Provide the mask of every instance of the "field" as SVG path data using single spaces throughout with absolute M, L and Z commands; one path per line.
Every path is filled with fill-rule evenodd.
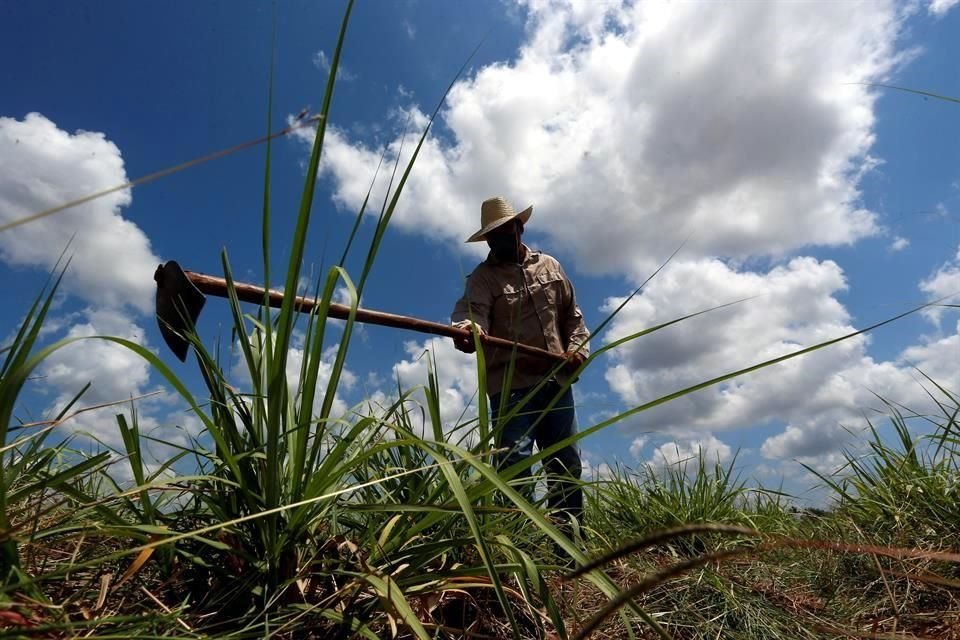
M 125 450 L 92 454 L 59 431 L 82 405 L 84 389 L 51 421 L 27 422 L 17 419 L 21 390 L 39 364 L 70 341 L 44 345 L 40 338 L 67 262 L 53 274 L 8 345 L 2 345 L 0 376 L 0 532 L 0 635 L 5 637 L 550 638 L 960 638 L 960 400 L 930 378 L 924 382 L 941 412 L 922 416 L 886 397 L 887 417 L 872 426 L 868 455 L 850 451 L 840 472 L 820 477 L 825 499 L 821 509 L 799 508 L 791 496 L 741 480 L 736 462 L 720 466 L 701 456 L 664 469 L 622 467 L 584 482 L 588 508 L 582 531 L 551 515 L 515 477 L 521 468 L 497 470 L 492 464 L 497 429 L 483 400 L 477 417 L 452 426 L 442 422 L 436 374 L 422 388 L 400 389 L 388 402 L 365 401 L 341 416 L 332 411 L 356 322 L 351 316 L 337 335 L 337 352 L 326 386 L 319 385 L 322 354 L 330 347 L 328 308 L 338 288 L 345 288 L 355 310 L 416 156 L 401 169 L 391 199 L 383 205 L 358 278 L 337 266 L 314 285 L 322 301 L 312 314 L 297 313 L 289 295 L 280 311 L 245 314 L 234 294 L 229 302 L 248 381 L 240 386 L 220 363 L 219 349 L 187 334 L 206 388 L 190 390 L 157 355 L 126 339 L 102 337 L 145 358 L 203 425 L 202 435 L 184 446 L 155 442 L 142 430 L 133 403 L 116 405 L 116 424 Z M 276 284 L 297 291 L 320 156 L 346 24 L 345 18 L 319 118 L 288 265 Z M 582 429 L 580 440 L 627 417 L 745 373 L 776 375 L 776 363 L 833 345 L 853 334 L 708 380 Z M 287 354 L 297 331 L 305 338 L 299 385 L 287 385 Z M 602 352 L 666 327 L 664 323 L 605 346 L 583 364 L 588 368 Z M 144 452 L 158 444 L 176 453 L 157 464 Z M 263 233 L 271 229 L 269 188 L 263 202 Z M 223 275 L 232 282 L 229 258 L 223 253 Z M 270 148 L 267 142 L 265 184 L 269 184 Z M 264 254 L 264 268 L 269 285 L 271 257 Z M 478 376 L 483 381 L 484 361 L 477 356 Z

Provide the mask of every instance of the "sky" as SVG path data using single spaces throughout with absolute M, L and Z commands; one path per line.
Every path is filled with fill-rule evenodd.
M 462 242 L 479 227 L 480 202 L 497 194 L 534 211 L 523 239 L 559 259 L 570 276 L 589 327 L 595 328 L 659 267 L 668 263 L 592 342 L 594 349 L 642 329 L 701 310 L 743 300 L 627 343 L 595 359 L 575 387 L 581 429 L 708 379 L 855 331 L 933 300 L 956 304 L 960 278 L 960 105 L 879 86 L 886 84 L 960 97 L 958 0 L 839 2 L 669 2 L 605 0 L 488 0 L 470 3 L 358 1 L 348 28 L 318 180 L 304 269 L 316 279 L 337 262 L 365 193 L 382 203 L 390 178 L 376 164 L 406 161 L 428 117 L 463 63 L 470 62 L 447 96 L 403 193 L 363 297 L 362 306 L 446 323 L 467 275 L 484 256 L 484 246 Z M 265 134 L 271 58 L 275 59 L 272 130 L 291 124 L 302 109 L 319 110 L 345 2 L 57 2 L 3 3 L 0 87 L 0 224 Z M 809 500 L 816 482 L 803 465 L 828 473 L 864 445 L 866 420 L 883 425 L 883 398 L 922 414 L 931 410 L 928 376 L 947 389 L 960 391 L 960 319 L 955 308 L 935 305 L 873 332 L 629 416 L 581 441 L 589 473 L 600 478 L 615 464 L 660 466 L 699 455 L 738 468 L 744 478 Z M 127 337 L 153 350 L 199 391 L 195 364 L 179 364 L 162 344 L 153 315 L 153 269 L 171 258 L 196 271 L 220 275 L 225 251 L 237 279 L 263 283 L 260 229 L 265 150 L 261 145 L 0 233 L 0 338 L 7 342 L 63 252 L 72 259 L 43 340 L 100 335 Z M 142 427 L 158 438 L 179 443 L 198 433 L 199 423 L 138 355 L 88 339 L 56 352 L 25 387 L 16 414 L 25 421 L 48 418 L 90 381 L 83 407 L 135 398 Z M 339 412 L 426 381 L 425 350 L 437 359 L 444 417 L 452 424 L 473 406 L 477 385 L 474 360 L 445 341 L 397 330 L 365 326 L 354 338 L 335 406 Z M 283 272 L 314 132 L 305 128 L 274 142 L 272 161 L 272 271 Z M 120 441 L 110 408 L 81 414 L 60 428 L 115 447 Z M 230 349 L 227 308 L 210 300 L 198 328 L 209 345 L 220 338 L 232 376 L 244 378 Z M 357 278 L 374 225 L 368 219 L 346 269 Z M 301 353 L 292 350 L 289 371 L 294 377 Z

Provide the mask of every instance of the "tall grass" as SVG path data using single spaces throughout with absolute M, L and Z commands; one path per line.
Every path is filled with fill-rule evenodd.
M 620 464 L 613 468 L 608 476 L 597 481 L 591 494 L 595 526 L 598 531 L 612 533 L 604 538 L 610 546 L 617 546 L 636 536 L 694 523 L 713 523 L 744 526 L 770 532 L 793 528 L 785 497 L 777 492 L 749 486 L 740 477 L 735 457 L 726 464 L 701 453 L 693 457 L 660 465 L 647 464 L 635 470 Z M 672 551 L 684 554 L 701 553 L 708 549 L 707 539 L 694 535 L 670 541 L 668 545 Z
M 834 477 L 818 474 L 837 496 L 837 509 L 863 528 L 881 536 L 891 544 L 912 545 L 946 544 L 956 547 L 960 540 L 960 442 L 957 423 L 958 405 L 956 396 L 941 387 L 939 391 L 942 395 L 936 403 L 941 415 L 919 415 L 889 401 L 885 403 L 894 438 L 883 438 L 879 427 L 870 421 L 868 425 L 869 433 L 868 448 L 865 453 L 845 452 L 845 465 Z M 932 433 L 916 437 L 909 427 L 908 421 L 933 426 Z M 927 525 L 918 529 L 917 522 L 922 522 Z
M 620 532 L 607 542 L 615 549 L 569 575 L 573 579 L 588 569 L 605 566 L 631 585 L 584 623 L 577 637 L 584 637 L 604 626 L 605 620 L 627 602 L 640 601 L 648 609 L 673 611 L 666 628 L 684 638 L 694 628 L 693 637 L 857 637 L 867 629 L 872 634 L 908 629 L 907 638 L 933 629 L 949 638 L 960 628 L 960 523 L 957 517 L 957 488 L 960 483 L 957 396 L 937 385 L 940 415 L 920 415 L 886 402 L 896 441 L 891 444 L 871 423 L 866 453 L 846 452 L 846 464 L 832 476 L 819 474 L 834 501 L 829 511 L 803 512 L 789 506 L 778 492 L 750 491 L 732 475 L 733 465 L 707 467 L 700 457 L 691 474 L 684 460 L 665 471 L 646 468 L 639 476 L 621 468 L 596 488 L 593 513 L 608 531 Z M 912 435 L 905 414 L 932 427 L 925 436 Z
M 28 529 L 49 506 L 49 492 L 56 492 L 105 462 L 109 455 L 105 453 L 68 464 L 61 463 L 68 445 L 65 441 L 49 447 L 46 443 L 53 429 L 66 415 L 88 388 L 84 387 L 50 422 L 31 425 L 13 425 L 13 411 L 16 400 L 29 374 L 33 350 L 63 275 L 61 270 L 44 288 L 31 306 L 11 344 L 4 347 L 5 356 L 0 372 L 0 485 L 0 571 L 5 584 L 19 584 L 23 581 L 16 534 Z

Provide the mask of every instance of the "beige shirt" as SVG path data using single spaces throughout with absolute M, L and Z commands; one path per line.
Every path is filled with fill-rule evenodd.
M 578 353 L 589 355 L 589 337 L 580 308 L 576 304 L 573 286 L 557 260 L 550 256 L 527 248 L 523 265 L 499 262 L 491 255 L 468 276 L 464 295 L 456 304 L 450 320 L 455 326 L 468 327 L 471 320 L 490 335 L 560 353 L 582 347 Z M 535 385 L 554 367 L 552 362 L 517 353 L 509 389 L 517 389 Z M 485 345 L 484 352 L 487 375 L 487 393 L 493 396 L 505 389 L 505 380 L 512 353 L 510 349 Z M 562 371 L 557 377 L 564 380 Z

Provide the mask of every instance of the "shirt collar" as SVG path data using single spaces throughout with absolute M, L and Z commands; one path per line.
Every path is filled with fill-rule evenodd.
M 520 243 L 526 251 L 526 256 L 522 266 L 525 266 L 538 260 L 541 252 L 532 249 L 524 243 Z M 501 262 L 490 252 L 487 257 L 486 262 L 492 266 L 508 264 L 515 264 L 511 263 Z

